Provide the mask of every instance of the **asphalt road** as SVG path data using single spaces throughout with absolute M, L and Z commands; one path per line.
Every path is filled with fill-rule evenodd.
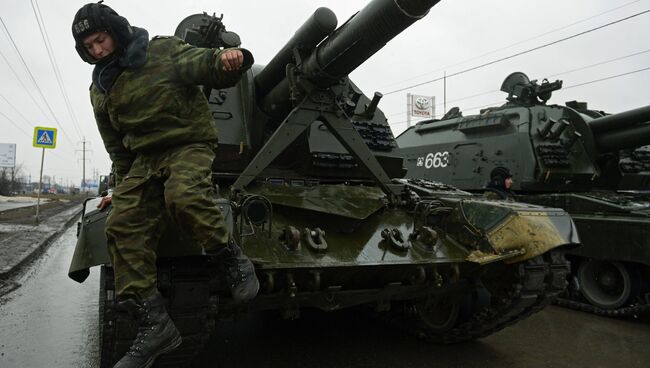
M 650 367 L 650 317 L 643 320 L 627 320 L 609 319 L 551 306 L 526 320 L 486 338 L 472 342 L 447 346 L 430 345 L 376 321 L 356 310 L 329 314 L 316 311 L 306 311 L 300 320 L 284 321 L 273 315 L 255 315 L 238 321 L 222 321 L 206 349 L 193 364 L 193 368 L 268 367 L 389 368 L 400 367 L 477 367 L 574 368 L 578 367 L 601 368 L 617 367 L 642 368 Z M 0 367 L 7 368 L 75 367 L 94 368 L 98 366 L 97 302 L 98 288 L 97 269 L 83 285 L 67 279 L 67 271 L 75 240 L 75 232 L 73 226 L 17 279 L 21 287 L 0 298 Z
M 13 281 L 22 285 L 9 294 L 0 297 L 0 367 L 5 368 L 78 368 L 91 368 L 98 367 L 98 339 L 97 324 L 98 273 L 95 269 L 85 284 L 79 284 L 67 278 L 67 272 L 76 240 L 76 226 L 72 226 L 40 257 Z

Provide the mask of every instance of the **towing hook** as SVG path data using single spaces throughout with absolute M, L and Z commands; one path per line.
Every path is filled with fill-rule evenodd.
M 404 240 L 404 236 L 400 230 L 396 228 L 390 229 L 386 228 L 380 233 L 385 242 L 387 242 L 390 246 L 399 251 L 407 251 L 411 246 Z
M 308 228 L 304 228 L 302 235 L 302 239 L 307 245 L 310 249 L 319 252 L 325 252 L 328 247 L 327 243 L 324 237 L 326 233 L 318 227 L 312 230 Z

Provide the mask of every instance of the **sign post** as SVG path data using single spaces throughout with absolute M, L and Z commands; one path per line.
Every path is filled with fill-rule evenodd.
M 56 146 L 57 128 L 39 127 L 34 127 L 33 147 L 42 148 L 42 156 L 40 170 L 38 192 L 37 196 L 36 217 L 36 223 L 39 224 L 40 198 L 42 187 L 42 183 L 43 169 L 45 149 L 54 149 Z

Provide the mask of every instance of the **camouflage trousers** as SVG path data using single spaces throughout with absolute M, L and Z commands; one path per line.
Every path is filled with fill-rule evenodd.
M 157 286 L 157 273 L 156 264 L 158 243 L 165 226 L 171 221 L 184 235 L 207 250 L 214 250 L 226 244 L 229 236 L 223 215 L 215 203 L 215 194 L 211 179 L 211 166 L 215 155 L 210 144 L 198 143 L 176 147 L 152 154 L 138 154 L 128 173 L 116 187 L 112 196 L 112 210 L 107 220 L 106 231 L 109 252 L 114 269 L 116 293 L 119 299 L 134 298 L 145 298 L 155 291 Z

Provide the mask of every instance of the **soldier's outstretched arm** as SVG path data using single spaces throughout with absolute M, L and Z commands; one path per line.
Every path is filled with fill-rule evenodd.
M 167 41 L 171 43 L 170 56 L 174 69 L 178 83 L 185 84 L 206 85 L 215 88 L 226 88 L 234 86 L 239 80 L 242 74 L 252 66 L 254 59 L 250 51 L 242 48 L 232 48 L 220 50 L 216 49 L 200 48 L 190 45 L 177 38 L 174 38 Z

